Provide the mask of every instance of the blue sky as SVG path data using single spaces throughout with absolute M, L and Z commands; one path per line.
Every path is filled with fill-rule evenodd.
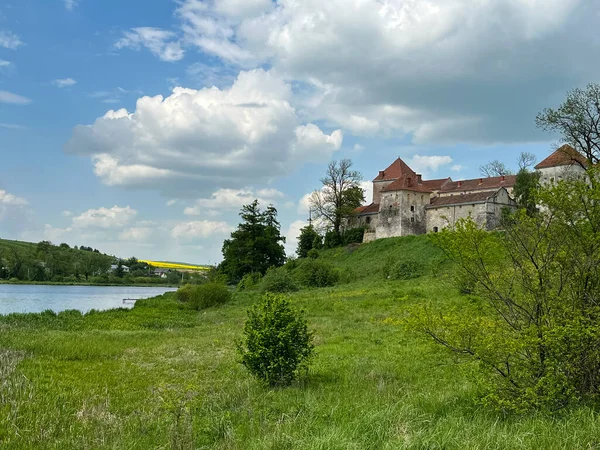
M 558 142 L 535 128 L 535 114 L 545 107 L 558 105 L 568 90 L 596 81 L 598 42 L 596 27 L 600 2 L 593 0 L 459 0 L 335 0 L 329 1 L 213 0 L 144 1 L 132 0 L 18 0 L 0 4 L 0 237 L 91 246 L 115 255 L 206 263 L 219 261 L 221 244 L 236 225 L 239 206 L 255 197 L 277 206 L 290 253 L 306 216 L 306 195 L 316 188 L 329 160 L 350 157 L 367 182 L 399 156 L 426 178 L 471 178 L 479 176 L 478 166 L 495 158 L 513 166 L 521 150 L 545 157 Z

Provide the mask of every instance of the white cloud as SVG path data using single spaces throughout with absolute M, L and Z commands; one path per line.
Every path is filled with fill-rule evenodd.
M 465 167 L 459 164 L 455 164 L 457 165 L 453 165 L 451 168 L 452 171 L 458 172 L 465 168 Z
M 111 208 L 102 207 L 98 209 L 90 209 L 78 216 L 72 217 L 72 227 L 80 229 L 91 228 L 111 229 L 112 228 L 122 228 L 131 223 L 137 214 L 137 211 L 128 206 L 124 207 L 119 207 L 115 205 Z
M 5 68 L 11 66 L 11 62 L 9 61 L 4 60 L 0 59 L 0 68 Z
M 66 147 L 67 152 L 90 155 L 94 160 L 95 172 L 106 184 L 113 185 L 146 187 L 171 192 L 213 192 L 215 186 L 226 186 L 231 189 L 237 189 L 284 175 L 304 162 L 328 160 L 333 152 L 341 146 L 343 135 L 338 129 L 327 136 L 314 124 L 303 124 L 291 103 L 291 87 L 275 74 L 259 69 L 241 73 L 229 89 L 207 88 L 197 90 L 176 87 L 170 96 L 142 97 L 137 101 L 136 110 L 131 113 L 124 109 L 109 111 L 92 125 L 76 127 Z
M 441 167 L 450 164 L 454 160 L 449 156 L 426 156 L 416 155 L 407 162 L 410 167 L 418 173 L 422 173 L 435 172 Z
M 24 44 L 18 36 L 8 31 L 4 31 L 0 30 L 0 47 L 13 50 L 16 49 Z
M 67 78 L 63 79 L 57 79 L 52 82 L 54 85 L 60 88 L 69 87 L 74 85 L 77 84 L 77 81 L 71 78 Z
M 240 189 L 241 190 L 231 189 L 220 189 L 213 193 L 210 198 L 197 199 L 193 207 L 186 207 L 183 214 L 190 215 L 215 215 L 223 211 L 239 210 L 244 205 L 252 203 L 256 198 L 261 205 L 265 206 L 271 203 L 275 204 L 277 200 L 283 199 L 286 195 L 275 189 L 263 189 L 256 191 L 250 188 Z
M 26 199 L 11 194 L 4 190 L 0 189 L 0 205 L 11 206 L 24 206 L 29 204 Z
M 63 210 L 61 214 L 65 217 L 71 217 L 73 216 L 73 212 L 72 212 L 68 210 Z
M 23 96 L 6 91 L 0 91 L 0 103 L 5 103 L 12 104 L 23 105 L 31 103 L 31 100 Z
M 175 33 L 157 28 L 149 27 L 137 27 L 123 33 L 125 36 L 114 44 L 117 49 L 127 48 L 135 50 L 140 50 L 143 46 L 149 50 L 160 59 L 167 62 L 175 62 L 183 59 L 185 53 L 179 41 L 174 40 L 176 37 Z
M 373 198 L 373 183 L 370 181 L 363 181 L 360 183 L 360 187 L 364 190 L 365 204 L 368 204 L 367 205 L 371 203 Z
M 66 9 L 70 11 L 74 9 L 77 5 L 78 4 L 78 0 L 64 0 L 64 4 Z
M 27 129 L 26 127 L 18 124 L 6 123 L 0 123 L 0 128 L 10 129 L 15 130 L 23 130 Z
M 142 243 L 148 243 L 155 234 L 157 230 L 153 227 L 145 227 L 135 226 L 133 227 L 129 227 L 121 232 L 119 235 L 119 239 L 123 241 L 130 241 Z
M 359 144 L 355 144 L 352 150 L 355 152 L 360 152 L 366 148 L 364 146 Z
M 225 235 L 230 233 L 234 230 L 228 223 L 221 221 L 210 221 L 204 220 L 202 221 L 193 221 L 177 224 L 172 230 L 171 234 L 173 238 L 187 241 L 207 238 L 216 235 Z
M 285 235 L 286 239 L 285 245 L 285 249 L 287 256 L 295 255 L 296 249 L 297 251 L 298 238 L 300 234 L 300 230 L 304 227 L 308 225 L 308 223 L 302 220 L 296 220 L 290 224 L 287 231 Z

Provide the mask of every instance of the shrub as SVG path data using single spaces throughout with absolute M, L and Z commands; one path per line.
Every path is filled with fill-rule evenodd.
M 254 273 L 249 273 L 243 276 L 237 286 L 237 290 L 246 290 L 251 289 L 255 287 L 261 282 L 262 276 L 258 271 Z
M 340 277 L 338 270 L 330 264 L 323 261 L 308 259 L 298 268 L 298 278 L 303 285 L 309 287 L 322 287 L 331 286 L 337 283 Z
M 404 280 L 416 278 L 420 277 L 423 273 L 423 266 L 420 262 L 413 260 L 407 260 L 405 261 L 399 261 L 394 263 L 387 267 L 387 270 L 384 271 L 386 278 L 394 280 Z
M 311 259 L 317 259 L 319 256 L 319 252 L 317 249 L 313 248 L 307 253 L 307 257 Z
M 200 285 L 185 285 L 178 289 L 176 293 L 177 300 L 187 303 L 194 309 L 199 310 L 218 305 L 228 302 L 231 298 L 231 293 L 225 285 L 211 282 Z
M 289 385 L 297 376 L 300 370 L 306 367 L 315 350 L 312 341 L 313 334 L 308 329 L 307 323 L 302 311 L 298 312 L 292 307 L 287 299 L 280 295 L 267 294 L 248 311 L 248 318 L 244 326 L 244 336 L 243 341 L 238 343 L 238 350 L 241 356 L 241 362 L 251 374 L 269 386 L 282 386 Z
M 346 245 L 356 243 L 362 243 L 363 241 L 364 234 L 366 227 L 359 227 L 347 230 L 343 233 L 343 244 Z
M 290 272 L 284 268 L 270 268 L 265 275 L 261 283 L 261 290 L 264 292 L 281 293 L 297 291 L 299 289 Z
M 332 230 L 333 231 L 328 231 L 325 235 L 323 247 L 327 249 L 329 248 L 333 248 L 338 247 L 342 245 L 342 238 L 340 234 Z

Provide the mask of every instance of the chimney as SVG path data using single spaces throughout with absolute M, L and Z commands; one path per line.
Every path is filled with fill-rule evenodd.
M 483 182 L 483 178 L 480 178 L 479 180 L 479 184 L 482 184 Z
M 384 171 L 379 171 L 379 177 L 383 178 L 384 176 Z
M 411 187 L 412 185 L 412 179 L 413 178 L 409 177 L 407 179 L 407 187 Z
M 457 184 L 459 185 L 457 185 L 460 189 L 461 185 L 461 181 L 458 181 Z
M 501 182 L 504 182 L 505 180 L 505 175 L 502 175 L 501 178 Z
M 422 176 L 421 174 L 417 174 L 417 182 L 418 184 L 422 184 Z

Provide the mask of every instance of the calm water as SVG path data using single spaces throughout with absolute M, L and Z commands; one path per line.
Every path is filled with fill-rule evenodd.
M 175 288 L 157 287 L 126 287 L 104 286 L 59 286 L 31 285 L 16 285 L 0 284 L 0 314 L 6 314 L 14 312 L 39 312 L 48 309 L 58 312 L 65 310 L 74 309 L 86 312 L 92 309 L 102 310 L 120 307 L 133 307 L 133 302 L 123 303 L 123 299 L 128 298 L 139 299 L 151 297 L 175 290 Z

